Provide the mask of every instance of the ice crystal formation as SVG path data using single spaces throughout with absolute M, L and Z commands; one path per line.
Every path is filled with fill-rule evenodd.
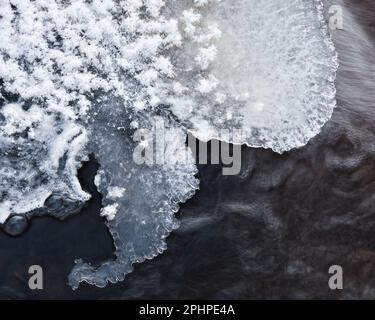
M 306 144 L 329 119 L 335 106 L 335 90 L 334 83 L 337 66 L 336 54 L 323 18 L 321 1 L 311 0 L 17 0 L 1 0 L 0 6 L 0 223 L 13 234 L 31 216 L 49 214 L 61 219 L 78 211 L 91 196 L 81 189 L 76 171 L 91 153 L 95 155 L 101 167 L 94 181 L 103 197 L 101 215 L 105 218 L 116 248 L 116 259 L 97 266 L 78 260 L 69 277 L 69 284 L 76 289 L 82 280 L 100 287 L 123 280 L 126 274 L 132 271 L 132 264 L 153 258 L 166 249 L 165 238 L 179 225 L 175 217 L 179 204 L 192 196 L 198 187 L 195 166 L 185 141 L 188 131 L 205 141 L 215 138 L 256 147 L 270 148 L 280 153 Z M 132 156 L 137 143 L 133 137 L 137 129 L 153 129 L 157 119 L 164 121 L 165 143 L 162 147 L 165 160 L 163 164 L 136 164 Z M 220 136 L 221 129 L 236 129 L 241 135 Z

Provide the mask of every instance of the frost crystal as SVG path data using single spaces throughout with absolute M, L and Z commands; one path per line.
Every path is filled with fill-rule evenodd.
M 237 0 L 1 0 L 0 8 L 0 223 L 6 222 L 10 215 L 27 216 L 50 214 L 61 219 L 78 210 L 90 197 L 82 190 L 77 178 L 77 168 L 93 152 L 101 165 L 95 182 L 104 199 L 101 215 L 105 217 L 116 247 L 116 259 L 95 267 L 78 259 L 68 281 L 74 289 L 83 281 L 102 287 L 121 280 L 131 271 L 133 263 L 151 259 L 166 249 L 165 238 L 179 225 L 174 215 L 180 203 L 192 196 L 197 188 L 196 169 L 185 142 L 188 131 L 203 140 L 218 138 L 281 152 L 304 145 L 330 117 L 335 105 L 334 81 L 338 61 L 323 19 L 321 2 L 316 0 Z M 136 146 L 133 136 L 137 128 L 153 129 L 155 118 L 165 121 L 165 144 L 161 147 L 167 161 L 163 164 L 139 165 L 134 162 L 133 153 Z M 241 140 L 220 136 L 220 129 L 241 129 Z

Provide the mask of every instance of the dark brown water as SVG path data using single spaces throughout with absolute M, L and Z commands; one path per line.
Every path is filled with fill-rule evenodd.
M 101 289 L 83 285 L 74 293 L 67 284 L 67 276 L 77 257 L 97 263 L 111 257 L 113 250 L 111 239 L 99 214 L 100 198 L 92 183 L 97 166 L 94 162 L 88 163 L 80 173 L 82 183 L 94 196 L 87 207 L 78 215 L 62 222 L 49 218 L 41 218 L 33 220 L 28 231 L 20 238 L 12 238 L 0 233 L 0 298 L 157 298 L 161 299 L 176 298 L 252 299 L 291 298 L 345 299 L 375 298 L 375 3 L 370 0 L 325 1 L 326 5 L 336 4 L 344 6 L 344 30 L 332 31 L 341 64 L 337 78 L 338 106 L 331 121 L 324 127 L 323 131 L 304 148 L 281 155 L 265 150 L 243 148 L 242 172 L 239 176 L 222 177 L 220 166 L 200 166 L 201 190 L 180 210 L 181 228 L 169 236 L 167 252 L 155 259 L 136 266 L 134 271 L 124 282 Z M 33 291 L 28 288 L 28 267 L 35 264 L 42 265 L 44 272 L 44 290 Z M 332 265 L 341 265 L 344 271 L 344 291 L 331 291 L 328 286 L 328 268 Z

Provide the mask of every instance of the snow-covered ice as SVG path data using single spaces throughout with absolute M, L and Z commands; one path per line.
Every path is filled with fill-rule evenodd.
M 174 215 L 180 203 L 190 198 L 198 187 L 197 171 L 185 142 L 188 131 L 204 141 L 216 138 L 255 147 L 271 148 L 280 153 L 306 144 L 329 119 L 335 106 L 335 76 L 338 65 L 336 54 L 323 18 L 321 1 L 313 0 L 32 0 L 1 0 L 0 5 L 0 223 L 5 223 L 11 215 L 24 215 L 29 218 L 35 215 L 51 214 L 59 219 L 78 211 L 90 196 L 82 190 L 77 177 L 78 169 L 92 152 L 101 165 L 95 182 L 103 198 L 101 215 L 105 218 L 116 248 L 116 259 L 96 267 L 79 260 L 69 276 L 69 282 L 74 289 L 83 281 L 102 287 L 111 282 L 121 281 L 132 269 L 132 264 L 153 258 L 167 249 L 165 239 L 179 224 Z M 153 130 L 155 119 L 162 119 L 166 126 L 164 150 L 169 160 L 162 164 L 136 164 L 133 155 L 136 144 L 133 138 L 135 130 L 142 128 Z M 241 140 L 220 136 L 221 129 L 241 130 Z

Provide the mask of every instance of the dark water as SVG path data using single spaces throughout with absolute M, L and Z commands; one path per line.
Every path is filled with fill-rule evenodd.
M 331 121 L 324 127 L 323 131 L 304 148 L 281 155 L 265 150 L 242 148 L 242 170 L 239 176 L 221 176 L 221 166 L 200 166 L 201 189 L 180 211 L 181 227 L 168 238 L 168 251 L 155 259 L 136 266 L 124 282 L 101 289 L 83 285 L 74 293 L 67 284 L 67 276 L 76 258 L 98 263 L 111 257 L 113 252 L 112 242 L 102 219 L 99 215 L 100 198 L 91 182 L 98 165 L 93 161 L 85 165 L 80 174 L 81 182 L 94 196 L 87 207 L 79 214 L 63 222 L 48 218 L 38 218 L 33 220 L 27 232 L 22 237 L 12 238 L 0 233 L 0 298 L 160 298 L 212 298 L 216 299 L 289 298 L 347 299 L 375 298 L 375 4 L 371 1 L 325 1 L 326 5 L 337 4 L 344 6 L 344 30 L 332 31 L 341 64 L 337 80 L 338 106 Z M 44 290 L 32 291 L 28 288 L 28 267 L 36 263 L 44 268 Z M 331 291 L 328 287 L 328 267 L 339 264 L 344 269 L 344 291 Z

